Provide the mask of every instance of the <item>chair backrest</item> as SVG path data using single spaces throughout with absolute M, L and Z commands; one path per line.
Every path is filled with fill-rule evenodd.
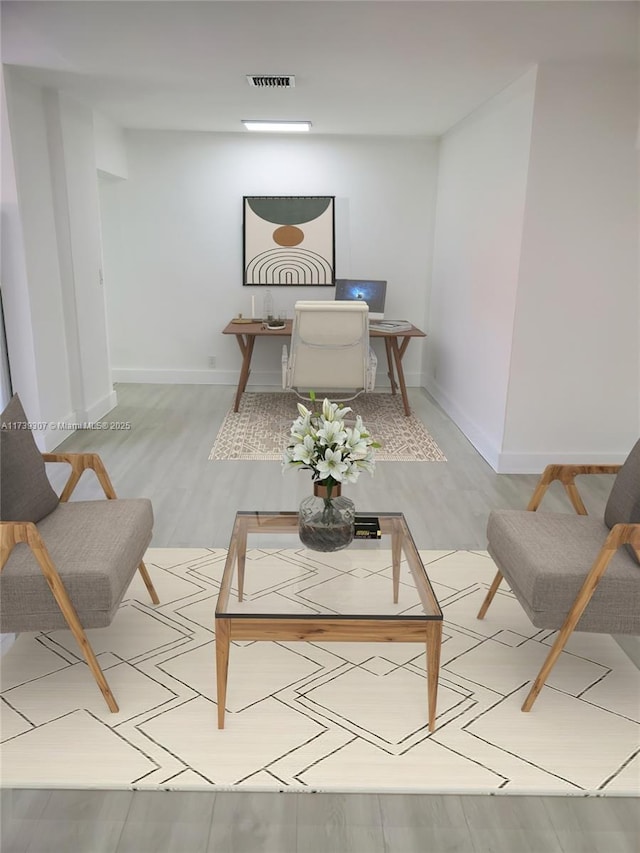
M 605 510 L 604 519 L 609 529 L 618 523 L 640 523 L 640 438 L 630 452 L 628 457 L 616 476 Z M 628 550 L 634 557 L 638 559 L 633 549 L 629 546 Z
M 367 374 L 369 355 L 368 307 L 365 303 L 326 301 L 298 301 L 295 305 L 288 373 L 287 387 L 306 390 L 364 390 L 367 386 Z
M 605 510 L 605 522 L 609 528 L 618 523 L 640 523 L 640 438 L 630 452 L 625 462 L 616 476 Z
M 45 465 L 30 428 L 28 420 L 18 396 L 14 395 L 0 416 L 0 520 L 5 521 L 37 522 L 50 513 L 57 507 L 59 501 L 47 477 Z

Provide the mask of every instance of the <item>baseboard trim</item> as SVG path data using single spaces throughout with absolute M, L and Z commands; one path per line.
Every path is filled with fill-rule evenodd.
M 119 383 L 180 384 L 196 384 L 229 385 L 236 387 L 238 382 L 239 370 L 188 370 L 115 368 L 112 372 L 113 381 Z M 252 369 L 248 390 L 264 386 L 281 388 L 282 378 L 280 370 L 264 371 Z M 407 387 L 421 387 L 421 374 L 412 372 L 405 374 L 405 380 Z M 376 388 L 389 387 L 389 382 L 387 377 L 379 371 L 376 381 Z
M 500 455 L 499 450 L 482 429 L 472 420 L 463 411 L 431 376 L 424 385 L 425 390 L 432 396 L 445 412 L 455 423 L 474 447 L 497 473 Z
M 79 409 L 66 415 L 62 420 L 53 426 L 49 425 L 43 436 L 42 440 L 37 442 L 41 450 L 48 452 L 53 450 L 60 445 L 63 441 L 74 433 L 78 427 L 65 429 L 60 426 L 63 424 L 78 425 L 98 422 L 117 406 L 117 392 L 112 389 L 109 393 L 86 409 Z
M 561 451 L 525 452 L 501 451 L 447 394 L 432 377 L 425 385 L 425 389 L 436 401 L 493 469 L 498 474 L 540 474 L 547 464 L 622 464 L 629 453 L 622 452 L 590 452 Z
M 70 412 L 59 422 L 53 425 L 50 423 L 43 435 L 41 440 L 35 439 L 41 451 L 48 452 L 53 450 L 74 433 L 75 429 L 69 429 L 61 428 L 61 424 L 72 424 L 77 422 L 77 417 L 74 412 Z
M 568 451 L 547 451 L 533 453 L 503 452 L 499 454 L 497 472 L 508 474 L 541 474 L 547 464 L 623 464 L 628 454 L 622 453 L 606 453 L 591 451 L 582 452 Z
M 109 394 L 99 400 L 87 409 L 78 411 L 78 422 L 96 422 L 113 410 L 117 405 L 117 395 L 116 391 L 112 389 Z
M 113 381 L 118 383 L 163 384 L 197 384 L 228 385 L 237 386 L 239 371 L 206 370 L 150 369 L 117 368 L 112 370 Z

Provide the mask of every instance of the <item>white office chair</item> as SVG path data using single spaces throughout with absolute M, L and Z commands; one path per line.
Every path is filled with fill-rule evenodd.
M 295 303 L 290 355 L 285 344 L 282 353 L 282 389 L 294 391 L 300 398 L 309 399 L 309 392 L 330 392 L 333 400 L 340 401 L 352 400 L 361 393 L 374 390 L 377 365 L 377 357 L 369 345 L 368 306 L 363 302 L 332 301 L 299 301 Z M 336 391 L 340 393 L 340 397 L 334 396 Z

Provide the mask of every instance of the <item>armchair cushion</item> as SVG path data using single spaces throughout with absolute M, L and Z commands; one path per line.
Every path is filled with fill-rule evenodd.
M 153 520 L 151 501 L 145 499 L 117 499 L 63 503 L 38 523 L 38 530 L 85 628 L 109 626 L 151 539 Z M 2 573 L 2 595 L 0 599 L 0 632 L 37 630 L 49 630 L 68 627 L 57 603 L 30 548 L 25 544 L 19 544 L 13 550 Z
M 18 396 L 14 395 L 0 417 L 0 520 L 5 521 L 38 522 L 54 510 L 58 504 L 58 498 L 49 481 L 42 455 L 36 444 L 23 408 Z
M 490 513 L 488 527 L 489 552 L 518 600 L 536 628 L 560 629 L 609 531 L 603 520 L 566 513 L 551 513 L 523 511 L 499 510 Z M 621 548 L 615 553 L 590 602 L 577 625 L 575 630 L 607 633 L 640 634 L 640 569 L 625 549 Z

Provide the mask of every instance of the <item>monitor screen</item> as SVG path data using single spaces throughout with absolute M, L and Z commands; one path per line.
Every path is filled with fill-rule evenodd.
M 369 309 L 369 318 L 374 319 L 383 319 L 384 313 L 387 281 L 378 280 L 366 280 L 336 279 L 335 300 L 361 300 L 367 302 Z

